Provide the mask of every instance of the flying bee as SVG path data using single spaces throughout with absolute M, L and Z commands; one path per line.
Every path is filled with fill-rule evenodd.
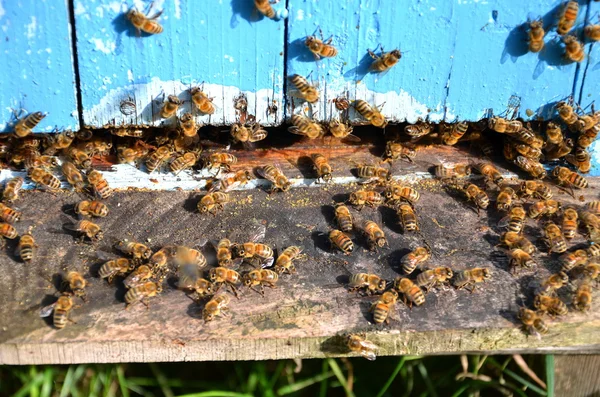
M 22 235 L 19 240 L 17 247 L 15 251 L 15 255 L 21 258 L 24 262 L 28 263 L 33 259 L 35 252 L 38 247 L 31 232 L 31 227 L 28 232 Z
M 585 178 L 578 174 L 572 171 L 565 167 L 557 166 L 552 170 L 552 176 L 556 179 L 559 185 L 565 185 L 570 187 L 583 188 L 588 188 L 588 182 Z
M 125 295 L 126 309 L 127 309 L 137 302 L 141 302 L 149 309 L 149 298 L 153 297 L 157 295 L 162 292 L 162 286 L 158 283 L 151 281 L 146 282 L 129 288 Z
M 204 307 L 203 310 L 203 318 L 206 323 L 213 320 L 217 317 L 225 315 L 228 311 L 228 305 L 230 301 L 229 295 L 222 294 L 214 296 Z
M 236 286 L 242 282 L 242 278 L 239 273 L 234 270 L 224 267 L 210 268 L 209 275 L 210 281 L 214 284 L 217 290 L 224 284 L 229 287 L 237 298 L 237 290 Z
M 123 280 L 123 284 L 124 284 L 126 288 L 132 288 L 136 286 L 140 285 L 146 282 L 152 278 L 154 274 L 151 267 L 147 265 L 140 265 Z
M 363 357 L 371 361 L 375 361 L 376 357 L 375 351 L 379 348 L 375 344 L 366 340 L 362 335 L 351 334 L 346 337 L 346 345 L 350 351 L 359 353 Z
M 364 223 L 363 227 L 363 231 L 366 236 L 371 250 L 378 248 L 376 247 L 383 248 L 387 244 L 388 244 L 383 231 L 374 221 L 369 220 Z
M 163 10 L 160 11 L 151 17 L 147 16 L 133 8 L 131 8 L 126 15 L 127 18 L 133 25 L 136 29 L 139 36 L 142 31 L 149 34 L 160 34 L 164 29 L 156 19 L 162 14 Z
M 423 122 L 419 122 L 413 125 L 408 125 L 404 127 L 404 132 L 414 140 L 416 140 L 431 133 L 434 127 L 429 123 Z
M 550 199 L 551 200 L 540 200 L 535 202 L 529 207 L 528 212 L 528 216 L 533 219 L 536 219 L 542 216 L 548 216 L 552 215 L 556 213 L 561 209 L 561 205 L 558 201 Z
M 104 235 L 102 230 L 100 226 L 90 221 L 86 220 L 81 220 L 75 223 L 71 222 L 64 225 L 65 228 L 70 230 L 75 231 L 81 234 L 80 240 L 83 241 L 86 237 L 92 242 L 96 242 L 102 240 Z
M 14 223 L 20 221 L 22 214 L 22 212 L 13 209 L 4 204 L 0 203 L 0 219 L 5 222 L 10 223 Z
M 466 196 L 469 201 L 473 201 L 477 209 L 478 214 L 480 209 L 486 209 L 489 204 L 489 198 L 486 193 L 477 186 L 473 184 L 466 184 L 463 190 Z
M 161 167 L 161 166 L 171 155 L 171 149 L 167 146 L 160 146 L 150 154 L 147 158 L 145 163 L 147 168 L 148 172 L 152 173 L 157 169 Z
M 549 187 L 542 182 L 538 181 L 528 180 L 521 183 L 518 193 L 523 198 L 527 198 L 533 196 L 543 200 L 550 200 L 553 196 L 552 192 Z
M 550 221 L 545 224 L 543 230 L 544 235 L 543 240 L 548 247 L 550 252 L 562 253 L 567 250 L 567 246 L 566 241 L 562 232 L 558 226 L 554 223 Z
M 471 166 L 467 164 L 455 163 L 457 164 L 447 163 L 442 164 L 434 166 L 434 175 L 438 178 L 443 179 L 447 179 L 454 178 L 459 179 L 465 178 L 471 175 Z
M 260 13 L 268 18 L 273 19 L 275 19 L 276 15 L 275 11 L 271 5 L 271 1 L 269 0 L 254 0 L 254 3 L 256 8 Z
M 290 77 L 290 81 L 296 88 L 299 92 L 302 98 L 304 98 L 307 102 L 312 103 L 316 103 L 319 99 L 319 92 L 316 87 L 312 85 L 308 82 L 306 78 L 297 74 L 295 74 Z
M 67 154 L 68 156 L 76 166 L 86 169 L 91 168 L 91 159 L 89 155 L 85 151 L 81 150 L 77 147 L 72 146 L 67 149 Z
M 534 307 L 543 313 L 547 313 L 553 316 L 557 316 L 564 315 L 568 313 L 568 309 L 565 303 L 563 302 L 557 297 L 545 295 L 537 294 L 534 299 Z
M 398 299 L 398 294 L 395 290 L 391 290 L 383 293 L 375 303 L 371 307 L 370 311 L 373 312 L 373 320 L 375 324 L 389 323 L 389 315 L 391 311 L 394 307 Z
M 51 173 L 41 168 L 32 168 L 29 173 L 31 180 L 37 184 L 35 185 L 40 185 L 51 190 L 56 190 L 60 188 L 60 180 L 55 176 Z
M 370 70 L 373 72 L 379 73 L 387 71 L 397 64 L 400 59 L 402 55 L 400 49 L 395 49 L 389 52 L 385 52 L 382 46 L 380 44 L 381 52 L 381 56 L 377 55 L 371 50 L 367 50 L 369 55 L 375 60 L 370 66 Z
M 518 311 L 518 317 L 521 321 L 526 331 L 531 335 L 535 335 L 546 334 L 548 331 L 548 327 L 541 317 L 534 311 L 523 307 Z
M 171 172 L 177 175 L 182 171 L 194 166 L 197 162 L 199 158 L 198 153 L 193 151 L 189 151 L 177 157 L 169 164 L 169 168 Z
M 196 137 L 198 133 L 198 127 L 194 118 L 192 114 L 188 112 L 179 117 L 178 123 L 179 127 L 185 137 Z
M 3 201 L 9 202 L 13 202 L 19 198 L 19 194 L 23 184 L 25 180 L 21 177 L 14 177 L 6 182 L 5 188 L 2 197 Z
M 153 253 L 152 250 L 147 246 L 143 244 L 134 241 L 122 240 L 115 244 L 115 248 L 124 253 L 131 256 L 136 261 L 149 260 Z
M 591 309 L 592 297 L 592 288 L 589 282 L 583 281 L 579 286 L 575 292 L 573 299 L 573 305 L 577 310 L 584 311 L 588 311 Z
M 578 146 L 575 150 L 575 154 L 570 154 L 565 157 L 566 161 L 576 167 L 579 172 L 586 173 L 590 172 L 591 166 L 591 157 L 589 153 L 586 149 Z
M 348 233 L 352 232 L 353 228 L 353 218 L 347 206 L 341 203 L 337 203 L 335 206 L 335 218 L 338 225 L 341 231 Z
M 521 233 L 523 229 L 525 220 L 527 214 L 522 205 L 520 204 L 514 204 L 510 209 L 507 215 L 499 221 L 499 227 L 508 227 L 508 231 L 516 233 Z
M 71 295 L 67 293 L 63 293 L 56 302 L 51 305 L 45 307 L 41 309 L 40 314 L 41 317 L 47 317 L 53 314 L 53 324 L 55 328 L 60 329 L 64 328 L 68 321 L 74 322 L 70 318 L 70 313 L 74 306 Z
M 175 116 L 179 107 L 183 103 L 176 95 L 169 95 L 163 105 L 160 112 L 160 116 L 163 118 L 169 118 Z
M 488 124 L 489 128 L 499 133 L 514 134 L 518 132 L 523 129 L 523 123 L 517 120 L 509 120 L 499 117 L 493 117 L 489 119 Z
M 381 128 L 385 128 L 388 122 L 385 116 L 381 113 L 377 107 L 372 106 L 363 100 L 355 100 L 353 104 L 357 112 L 374 126 Z
M 471 292 L 474 292 L 477 283 L 484 283 L 487 281 L 491 280 L 491 270 L 487 268 L 474 268 L 472 269 L 464 270 L 456 275 L 455 284 L 456 288 L 459 289 L 465 288 Z
M 365 294 L 370 295 L 384 292 L 386 288 L 386 281 L 380 277 L 374 274 L 361 273 L 357 273 L 351 275 L 349 279 L 349 292 L 356 292 Z
M 279 277 L 277 272 L 267 269 L 256 270 L 253 270 L 247 273 L 243 277 L 244 285 L 264 296 L 264 286 L 267 286 L 273 289 Z M 260 289 L 256 291 L 255 287 L 259 287 Z
M 322 137 L 325 133 L 322 127 L 319 123 L 313 121 L 309 118 L 305 116 L 297 114 L 293 114 L 291 118 L 291 122 L 293 125 L 288 128 L 288 131 L 294 134 L 299 135 L 305 136 L 309 139 L 314 139 Z
M 302 251 L 302 248 L 295 246 L 290 246 L 283 250 L 276 260 L 274 267 L 275 272 L 279 274 L 287 273 L 292 274 L 296 273 L 296 269 L 293 261 L 299 257 Z
M 109 211 L 108 206 L 101 202 L 96 200 L 90 201 L 84 200 L 75 204 L 74 208 L 74 212 L 78 214 L 86 216 L 101 217 L 106 217 Z
M 315 153 L 311 155 L 311 159 L 315 170 L 319 179 L 323 180 L 325 182 L 331 182 L 332 178 L 332 174 L 333 170 L 326 157 L 319 153 Z
M 376 181 L 380 183 L 385 183 L 391 181 L 392 177 L 390 170 L 385 168 L 372 165 L 357 165 L 356 172 L 358 177 L 364 179 L 363 184 L 367 184 Z
M 204 255 L 199 250 L 181 245 L 177 245 L 179 246 L 175 246 L 171 253 L 174 263 L 179 266 L 187 264 L 195 265 L 199 270 L 207 265 L 207 261 Z
M 417 247 L 417 248 L 405 255 L 401 258 L 401 262 L 402 268 L 405 274 L 411 274 L 418 266 L 422 266 L 431 256 L 431 250 L 426 247 Z
M 370 190 L 360 190 L 350 194 L 349 199 L 349 203 L 357 208 L 359 211 L 366 205 L 373 207 L 380 205 L 384 202 L 383 196 L 378 192 Z
M 361 139 L 355 135 L 352 134 L 353 130 L 353 127 L 345 122 L 335 119 L 331 119 L 328 124 L 328 130 L 333 137 L 340 139 L 344 142 L 357 143 L 361 142 Z
M 312 52 L 316 60 L 318 60 L 322 57 L 325 58 L 329 58 L 334 57 L 338 54 L 338 50 L 333 46 L 331 44 L 333 37 L 331 37 L 325 41 L 322 40 L 322 32 L 321 34 L 321 39 L 311 35 L 306 38 L 305 43 L 306 47 Z
M 556 123 L 552 122 L 549 122 L 546 127 L 546 135 L 548 143 L 557 145 L 559 144 L 564 140 L 562 130 L 560 126 Z
M 227 153 L 211 153 L 205 160 L 204 166 L 209 169 L 218 169 L 222 168 L 229 172 L 231 166 L 237 164 L 238 160 L 234 155 Z
M 578 249 L 572 252 L 563 254 L 559 259 L 562 266 L 562 271 L 567 272 L 578 266 L 583 266 L 588 263 L 589 257 L 587 251 L 583 249 Z
M 109 197 L 113 194 L 113 189 L 109 187 L 108 183 L 104 177 L 103 174 L 96 170 L 92 170 L 87 176 L 88 182 L 92 187 L 94 191 L 97 196 L 103 199 L 107 199 Z
M 505 186 L 500 191 L 496 199 L 496 207 L 498 211 L 504 211 L 502 212 L 509 211 L 512 207 L 513 201 L 516 197 L 516 194 L 513 188 Z
M 332 248 L 336 248 L 343 252 L 344 254 L 349 255 L 353 252 L 354 246 L 352 240 L 345 234 L 339 230 L 333 229 L 329 234 L 329 240 L 331 244 Z
M 453 146 L 464 136 L 468 129 L 469 125 L 465 122 L 460 122 L 451 126 L 448 131 L 444 132 L 442 135 L 442 142 L 446 145 Z
M 394 282 L 394 289 L 399 292 L 403 294 L 404 303 L 407 304 L 411 309 L 413 304 L 419 306 L 425 303 L 425 296 L 421 288 L 417 285 L 410 279 L 401 277 L 397 277 Z
M 197 205 L 198 210 L 201 214 L 210 213 L 215 216 L 218 210 L 223 210 L 226 203 L 230 201 L 229 193 L 218 192 L 208 193 L 202 197 L 199 201 Z
M 591 24 L 586 26 L 585 25 L 584 32 L 585 36 L 591 41 L 599 41 L 600 39 L 600 25 L 598 24 Z
M 280 189 L 282 192 L 286 192 L 291 187 L 291 183 L 288 179 L 279 168 L 275 165 L 266 165 L 257 169 L 260 176 L 270 181 L 272 185 L 271 186 L 270 193 Z
M 211 186 L 209 193 L 219 190 L 226 192 L 228 192 L 239 187 L 246 185 L 249 181 L 253 179 L 252 174 L 247 170 L 240 170 L 236 172 L 224 175 Z
M 206 93 L 203 92 L 200 87 L 195 87 L 189 90 L 192 101 L 198 110 L 203 114 L 208 114 L 210 115 L 215 113 L 215 107 L 213 103 L 213 98 L 209 98 Z
M 576 210 L 572 207 L 568 207 L 563 210 L 562 225 L 562 230 L 565 238 L 569 240 L 575 237 L 576 232 L 578 227 L 578 214 Z
M 518 155 L 514 161 L 514 164 L 530 174 L 533 177 L 537 179 L 541 179 L 545 178 L 547 174 L 542 164 L 538 161 L 530 159 L 524 156 Z
M 563 271 L 559 271 L 558 273 L 553 274 L 547 278 L 541 283 L 540 288 L 538 294 L 550 295 L 555 294 L 556 290 L 557 290 L 568 284 L 569 278 L 567 274 Z
M 427 293 L 431 288 L 433 288 L 437 285 L 447 283 L 453 276 L 452 270 L 448 267 L 436 267 L 432 269 L 425 270 L 419 274 L 416 278 L 416 283 L 418 287 L 424 288 Z
M 33 129 L 48 115 L 41 112 L 35 112 L 29 114 L 22 118 L 18 120 L 14 126 L 14 131 L 15 135 L 19 138 L 23 138 L 31 134 Z
M 420 230 L 419 225 L 416 214 L 412 205 L 405 203 L 403 203 L 398 206 L 397 210 L 397 214 L 402 225 L 404 231 L 409 232 L 418 231 Z
M 544 39 L 545 33 L 543 25 L 543 21 L 541 20 L 531 21 L 529 24 L 528 38 L 529 50 L 530 52 L 537 53 L 543 49 L 544 45 Z
M 86 301 L 86 297 L 85 288 L 87 286 L 87 282 L 83 276 L 78 272 L 74 271 L 70 271 L 67 275 L 64 281 L 68 288 L 69 292 L 85 301 Z
M 115 276 L 121 276 L 125 275 L 131 271 L 135 268 L 135 263 L 126 258 L 118 258 L 105 262 L 100 268 L 98 272 L 100 278 L 107 278 L 110 284 Z
M 413 203 L 417 202 L 420 198 L 420 193 L 415 189 L 408 186 L 404 186 L 399 184 L 392 184 L 387 186 L 384 192 L 384 195 L 387 201 L 393 203 L 403 200 Z
M 535 266 L 536 263 L 530 254 L 519 248 L 515 248 L 508 252 L 509 262 L 509 266 L 511 270 L 511 273 L 515 274 L 518 268 L 524 268 L 529 269 Z
M 403 159 L 413 162 L 413 160 L 416 156 L 416 151 L 414 148 L 402 143 L 398 142 L 391 141 L 387 141 L 384 156 L 385 161 L 390 161 L 399 159 Z
M 81 173 L 73 163 L 68 161 L 64 161 L 61 167 L 64 175 L 68 182 L 74 187 L 76 191 L 82 191 L 85 183 L 83 177 Z
M 560 117 L 566 124 L 570 126 L 576 123 L 578 119 L 578 117 L 574 110 L 572 106 L 563 101 L 556 103 L 556 108 Z

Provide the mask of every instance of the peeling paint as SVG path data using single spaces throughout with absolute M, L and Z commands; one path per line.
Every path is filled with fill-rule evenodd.
M 0 18 L 1 20 L 3 16 L 4 16 L 6 12 L 3 6 L 3 0 L 0 0 Z
M 95 38 L 93 38 L 89 41 L 95 45 L 95 49 L 106 54 L 110 54 L 114 52 L 116 48 L 116 43 L 113 41 L 109 41 L 111 40 L 104 41 L 101 39 Z
M 36 34 L 37 26 L 37 19 L 35 16 L 31 16 L 30 23 L 26 25 L 26 31 L 25 36 L 26 34 L 27 39 L 31 40 L 31 39 L 35 38 Z

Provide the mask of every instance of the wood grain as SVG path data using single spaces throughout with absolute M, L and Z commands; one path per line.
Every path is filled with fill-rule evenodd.
M 600 379 L 598 376 L 598 368 L 600 368 L 600 356 L 591 354 L 589 355 L 579 355 L 559 356 L 555 357 L 555 396 L 584 397 L 594 397 L 600 395 Z

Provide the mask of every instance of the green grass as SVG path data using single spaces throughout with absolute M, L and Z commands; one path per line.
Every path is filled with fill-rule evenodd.
M 0 366 L 0 389 L 2 395 L 47 397 L 86 396 L 142 396 L 229 397 L 262 396 L 267 397 L 290 396 L 454 396 L 504 395 L 525 396 L 553 396 L 554 374 L 554 356 L 524 356 L 522 360 L 511 356 L 471 356 L 461 359 L 457 356 L 427 357 L 404 356 L 400 357 L 379 357 L 374 363 L 360 358 L 344 359 L 304 360 L 298 363 L 291 360 L 252 362 L 180 363 L 98 365 L 40 366 Z M 527 366 L 543 381 L 531 379 Z M 544 382 L 549 386 L 549 392 L 544 387 Z

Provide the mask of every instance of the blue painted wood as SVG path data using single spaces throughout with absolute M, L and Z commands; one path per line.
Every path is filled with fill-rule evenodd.
M 600 100 L 600 44 L 591 42 L 587 39 L 585 42 L 587 58 L 581 68 L 579 76 L 579 88 L 576 92 L 575 98 L 584 108 L 588 108 L 594 101 L 598 102 Z M 596 2 L 592 1 L 589 5 L 588 10 L 586 14 L 585 25 L 592 24 L 600 24 L 600 2 Z M 600 107 L 600 104 L 597 103 L 597 108 Z
M 0 92 L 0 131 L 12 131 L 10 124 L 15 121 L 12 109 L 19 111 L 21 108 L 28 112 L 42 111 L 49 114 L 33 131 L 38 132 L 47 132 L 57 128 L 61 130 L 74 130 L 78 128 L 78 121 L 71 40 L 68 19 L 67 0 L 0 0 L 0 73 L 2 77 L 2 88 Z
M 82 98 L 85 124 L 98 127 L 108 124 L 139 124 L 172 125 L 174 120 L 161 120 L 158 116 L 165 95 L 176 95 L 186 101 L 179 112 L 191 111 L 191 104 L 187 89 L 204 82 L 204 90 L 213 98 L 218 111 L 212 116 L 197 116 L 197 122 L 216 124 L 231 124 L 237 120 L 232 104 L 241 91 L 247 95 L 249 113 L 254 114 L 261 123 L 268 125 L 279 124 L 282 114 L 284 23 L 263 18 L 254 8 L 253 2 L 245 0 L 191 1 L 154 1 L 150 14 L 165 10 L 158 20 L 164 28 L 163 33 L 156 35 L 142 34 L 140 38 L 124 15 L 129 6 L 122 1 L 106 0 L 74 0 Z M 121 101 L 133 101 L 136 106 L 135 112 L 129 115 L 121 113 L 120 106 Z M 143 12 L 152 1 L 135 0 L 134 5 Z M 279 110 L 274 114 L 267 114 L 267 107 L 274 102 Z

